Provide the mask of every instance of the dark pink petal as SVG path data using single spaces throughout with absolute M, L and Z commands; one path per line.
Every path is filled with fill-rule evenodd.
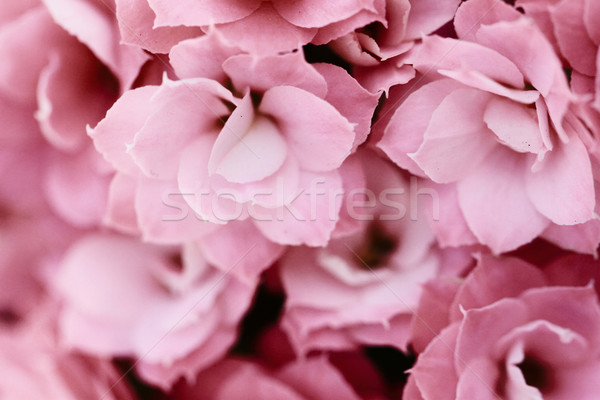
M 229 57 L 239 53 L 240 49 L 224 40 L 217 30 L 211 29 L 207 34 L 197 38 L 185 40 L 179 43 L 172 48 L 169 54 L 169 60 L 177 75 L 180 79 L 202 77 L 215 80 L 225 85 L 227 76 L 222 66 L 223 62 Z
M 424 141 L 415 153 L 409 154 L 427 175 L 435 182 L 442 183 L 457 181 L 471 173 L 487 156 L 497 145 L 493 135 L 485 125 L 481 117 L 491 96 L 487 93 L 468 88 L 455 90 L 444 99 L 432 114 L 427 129 L 424 134 Z M 452 120 L 452 124 L 447 123 Z
M 153 27 L 156 16 L 148 4 L 147 0 L 116 0 L 116 15 L 118 22 L 122 43 L 140 47 L 152 53 L 168 53 L 174 45 L 181 41 L 193 37 L 202 35 L 202 29 L 195 27 L 178 26 L 176 27 Z
M 555 223 L 561 225 L 572 225 L 585 222 L 594 217 L 595 197 L 594 182 L 590 160 L 586 148 L 577 138 L 573 138 L 569 143 L 562 143 L 552 151 L 548 153 L 535 172 L 530 171 L 524 176 L 528 195 L 537 210 Z
M 203 1 L 200 6 L 195 0 L 182 1 L 175 3 L 168 0 L 147 0 L 156 15 L 155 26 L 177 26 L 181 25 L 192 26 L 201 26 L 210 25 L 238 20 L 249 15 L 257 9 L 263 0 L 211 0 Z
M 298 160 L 302 168 L 311 171 L 328 171 L 337 168 L 349 154 L 355 139 L 353 125 L 330 104 L 308 92 L 298 88 L 289 86 L 279 86 L 268 90 L 265 94 L 259 106 L 259 111 L 274 118 L 285 138 L 290 150 Z
M 273 56 L 256 56 L 244 54 L 230 57 L 223 64 L 223 69 L 240 93 L 244 93 L 249 89 L 255 92 L 262 93 L 276 86 L 293 86 L 308 91 L 319 97 L 324 98 L 327 92 L 327 83 L 314 67 L 306 62 L 301 52 Z
M 316 28 L 306 28 L 300 27 L 289 22 L 280 16 L 270 3 L 264 2 L 260 7 L 250 15 L 242 19 L 233 22 L 217 25 L 217 29 L 222 33 L 224 37 L 244 50 L 254 54 L 275 54 L 279 52 L 290 51 L 299 48 L 310 41 L 315 35 L 317 31 Z
M 408 169 L 411 173 L 422 176 L 424 172 L 408 154 L 417 151 L 423 142 L 425 133 L 433 113 L 444 99 L 451 93 L 463 85 L 449 79 L 441 79 L 428 84 L 409 95 L 393 114 L 381 140 L 376 145 L 387 154 L 389 158 L 402 168 Z
M 499 253 L 512 250 L 530 241 L 540 234 L 547 226 L 549 221 L 537 211 L 529 198 L 525 188 L 525 175 L 529 168 L 520 154 L 498 147 L 468 176 L 458 183 L 459 204 L 467 222 L 473 233 L 477 236 L 481 243 L 490 247 L 494 253 Z
M 326 3 L 315 0 L 304 0 L 300 2 L 291 2 L 284 0 L 275 0 L 274 7 L 281 16 L 291 23 L 295 25 L 307 28 L 320 27 L 348 18 L 362 10 L 376 11 L 373 4 L 373 0 L 332 0 Z
M 353 149 L 355 149 L 366 140 L 370 130 L 372 116 L 378 103 L 379 95 L 370 93 L 360 86 L 357 81 L 341 68 L 331 64 L 319 63 L 314 66 L 320 74 L 325 77 L 327 84 L 327 94 L 324 99 L 331 104 L 335 106 L 340 113 L 347 118 L 350 123 L 356 124 L 354 129 L 356 136 L 353 145 Z

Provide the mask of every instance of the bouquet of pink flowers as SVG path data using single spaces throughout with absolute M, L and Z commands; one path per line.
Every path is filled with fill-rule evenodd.
M 1 399 L 192 400 L 406 399 L 411 400 L 600 399 L 600 201 L 600 2 L 595 0 L 175 0 L 4 0 L 0 6 L 0 168 L 3 178 L 0 188 L 0 395 Z

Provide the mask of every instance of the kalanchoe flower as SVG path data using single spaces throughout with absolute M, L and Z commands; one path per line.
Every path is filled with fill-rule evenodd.
M 223 356 L 236 339 L 236 327 L 251 301 L 254 287 L 247 285 L 209 265 L 197 247 L 191 244 L 185 246 L 179 259 L 179 250 L 146 245 L 133 239 L 112 235 L 91 235 L 80 240 L 69 250 L 51 281 L 64 304 L 59 317 L 61 337 L 64 343 L 74 349 L 101 357 L 131 357 L 137 360 L 136 369 L 141 378 L 166 390 L 181 377 L 192 379 L 198 372 Z
M 597 263 L 587 256 L 564 256 L 541 269 L 514 258 L 499 259 L 483 255 L 476 267 L 463 282 L 439 279 L 427 283 L 413 327 L 413 347 L 420 353 L 403 396 L 408 399 L 440 399 L 464 396 L 482 398 L 548 398 L 565 399 L 575 396 L 579 398 L 593 398 L 599 389 L 597 381 L 592 378 L 600 368 L 600 351 L 597 331 L 600 327 L 600 309 L 598 305 L 598 294 L 588 282 L 597 274 Z
M 212 79 L 190 78 L 174 81 L 166 79 L 161 86 L 147 86 L 125 93 L 90 134 L 97 148 L 118 171 L 117 178 L 137 184 L 137 193 L 131 193 L 142 232 L 150 240 L 171 241 L 200 237 L 216 225 L 248 218 L 268 240 L 282 244 L 325 245 L 334 228 L 339 208 L 334 196 L 341 190 L 341 180 L 337 169 L 354 148 L 366 138 L 369 117 L 376 104 L 376 97 L 365 91 L 340 68 L 329 66 L 312 67 L 304 61 L 300 52 L 285 55 L 258 57 L 245 54 L 231 55 L 223 61 L 220 77 L 232 87 L 231 91 Z M 165 221 L 166 211 L 173 212 L 164 203 L 178 196 L 188 205 L 179 221 Z M 207 36 L 194 41 L 202 50 Z M 181 63 L 175 62 L 177 75 Z M 333 84 L 345 83 L 344 88 Z
M 420 295 L 420 284 L 435 276 L 440 266 L 440 256 L 434 247 L 434 237 L 426 218 L 419 214 L 429 199 L 417 199 L 408 183 L 390 164 L 368 151 L 360 151 L 342 166 L 343 176 L 354 186 L 366 177 L 366 183 L 347 191 L 344 206 L 348 212 L 347 217 L 356 224 L 339 233 L 322 249 L 295 248 L 288 251 L 281 261 L 281 277 L 287 298 L 281 323 L 298 353 L 305 354 L 314 349 L 337 350 L 353 349 L 361 345 L 389 345 L 406 350 L 410 321 Z
M 582 224 L 594 218 L 595 194 L 592 166 L 588 152 L 572 122 L 576 118 L 571 108 L 573 98 L 561 65 L 550 44 L 532 21 L 502 2 L 491 0 L 475 0 L 463 4 L 458 11 L 454 23 L 460 40 L 427 37 L 412 55 L 415 69 L 434 76 L 433 81 L 411 93 L 393 115 L 378 145 L 401 167 L 439 183 L 455 185 L 455 194 L 458 200 L 453 223 L 464 217 L 464 222 L 479 242 L 488 246 L 496 253 L 512 250 L 541 234 L 550 224 L 565 225 Z M 517 36 L 531 38 L 527 41 L 518 41 Z

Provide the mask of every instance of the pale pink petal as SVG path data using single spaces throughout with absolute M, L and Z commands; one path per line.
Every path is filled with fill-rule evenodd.
M 483 358 L 491 358 L 494 354 L 490 354 L 493 348 L 490 344 L 499 341 L 502 337 L 515 328 L 526 323 L 530 320 L 530 311 L 521 299 L 505 298 L 490 305 L 480 308 L 467 310 L 464 316 L 456 346 L 455 363 L 459 375 L 467 371 L 471 362 Z M 510 318 L 505 317 L 510 314 Z
M 423 35 L 431 33 L 439 28 L 447 22 L 452 20 L 458 7 L 460 2 L 456 0 L 428 0 L 414 1 L 410 1 L 410 10 L 405 33 L 404 35 L 405 39 L 419 39 Z
M 429 124 L 432 115 L 442 101 L 451 93 L 462 86 L 451 79 L 442 79 L 427 84 L 409 95 L 393 114 L 392 118 L 386 127 L 382 138 L 376 145 L 381 149 L 400 167 L 408 170 L 412 173 L 421 176 L 425 174 L 412 158 L 408 156 L 408 153 L 416 152 L 423 142 L 425 132 Z
M 550 242 L 567 250 L 582 253 L 597 255 L 597 250 L 600 243 L 600 221 L 595 219 L 578 225 L 558 225 L 552 224 L 542 233 L 542 237 Z
M 413 63 L 415 68 L 425 74 L 431 71 L 446 70 L 452 71 L 465 70 L 482 74 L 491 79 L 517 89 L 524 89 L 523 75 L 512 60 L 499 53 L 492 48 L 488 48 L 476 43 L 447 38 L 442 38 L 434 35 L 425 37 L 421 45 L 415 48 L 414 53 L 408 57 L 408 61 Z
M 139 175 L 139 169 L 127 152 L 128 146 L 132 144 L 136 132 L 143 127 L 152 112 L 151 98 L 160 88 L 156 86 L 146 86 L 133 90 L 127 91 L 108 111 L 105 118 L 93 129 L 88 128 L 88 133 L 93 140 L 96 150 L 102 154 L 104 158 L 118 170 L 131 176 Z
M 333 393 L 340 398 L 351 400 L 359 400 L 359 397 L 340 372 L 334 368 L 325 356 L 319 356 L 289 364 L 277 373 L 277 377 L 295 389 L 307 399 L 319 399 L 330 398 Z
M 458 291 L 453 301 L 450 312 L 451 320 L 461 320 L 464 310 L 483 307 L 504 298 L 517 297 L 530 288 L 546 286 L 547 282 L 541 270 L 519 259 L 513 258 L 500 259 L 492 256 L 482 255 L 477 266 L 468 276 Z
M 370 93 L 360 86 L 357 81 L 341 68 L 330 64 L 320 63 L 315 65 L 316 70 L 324 77 L 327 82 L 327 93 L 325 100 L 336 107 L 336 109 L 352 123 L 356 124 L 354 130 L 356 135 L 353 146 L 353 151 L 366 140 L 370 130 L 371 120 L 375 109 L 378 104 L 379 95 Z
M 254 54 L 270 54 L 297 49 L 306 44 L 315 36 L 317 29 L 300 27 L 289 22 L 280 16 L 270 3 L 264 2 L 260 7 L 250 15 L 242 19 L 233 22 L 217 25 L 217 29 L 222 33 L 224 37 L 244 50 Z
M 122 43 L 140 47 L 152 53 L 168 53 L 174 45 L 183 40 L 202 35 L 201 28 L 184 26 L 172 27 L 153 27 L 156 16 L 148 4 L 147 0 L 116 0 L 116 16 L 118 21 L 121 38 Z
M 528 152 L 537 154 L 545 150 L 545 148 L 542 137 L 534 111 L 524 106 L 502 98 L 497 97 L 490 100 L 485 109 L 483 115 L 483 119 L 488 127 L 497 137 L 500 142 L 518 152 L 524 153 Z
M 225 41 L 216 29 L 211 29 L 207 34 L 197 38 L 185 40 L 179 43 L 172 48 L 169 54 L 169 60 L 177 75 L 180 79 L 202 77 L 215 80 L 224 84 L 227 76 L 222 66 L 223 62 L 229 57 L 239 53 L 241 51 L 235 46 Z
M 584 74 L 591 76 L 595 75 L 596 69 L 595 57 L 599 43 L 594 43 L 588 34 L 587 28 L 584 23 L 585 16 L 584 12 L 586 7 L 583 1 L 562 1 L 550 8 L 550 14 L 554 27 L 554 32 L 562 54 L 567 60 L 572 68 Z
M 250 94 L 247 94 L 230 116 L 218 136 L 213 147 L 208 165 L 209 173 L 222 175 L 227 181 L 235 183 L 247 183 L 258 181 L 271 175 L 283 165 L 287 154 L 287 145 L 275 122 L 264 116 L 254 114 L 253 104 Z
M 441 247 L 453 247 L 473 245 L 478 243 L 478 239 L 474 235 L 469 227 L 461 210 L 459 203 L 457 188 L 455 184 L 438 184 L 431 181 L 419 183 L 426 193 L 432 194 L 437 201 L 432 202 L 431 207 L 426 210 L 432 223 L 432 228 Z
M 497 51 L 515 63 L 526 79 L 545 98 L 551 118 L 557 131 L 564 141 L 565 134 L 562 130 L 562 120 L 566 112 L 572 97 L 562 65 L 551 45 L 532 21 L 524 18 L 511 22 L 501 22 L 487 26 L 482 26 L 477 33 L 477 38 L 480 43 Z M 528 37 L 527 42 L 519 39 L 523 37 Z
M 168 0 L 147 0 L 150 6 L 156 14 L 155 26 L 177 26 L 181 25 L 192 26 L 199 26 L 210 25 L 238 20 L 247 16 L 259 8 L 263 0 L 206 0 L 200 5 L 194 0 L 185 1 L 174 3 Z
M 403 64 L 394 59 L 379 63 L 376 67 L 362 67 L 359 65 L 353 69 L 353 74 L 363 87 L 373 93 L 384 92 L 388 96 L 390 88 L 395 85 L 401 85 L 406 83 L 415 77 L 416 70 L 410 65 Z
M 221 329 L 217 331 L 212 335 L 200 346 L 191 353 L 184 357 L 175 361 L 169 365 L 161 363 L 150 363 L 142 359 L 136 364 L 136 371 L 144 381 L 160 387 L 165 391 L 169 391 L 183 376 L 190 382 L 194 381 L 197 377 L 197 372 L 204 370 L 208 367 L 212 370 L 213 364 L 222 359 L 227 351 L 237 339 L 237 329 Z M 207 395 L 207 389 L 203 387 L 203 395 Z
M 493 135 L 485 125 L 481 117 L 490 98 L 489 94 L 471 89 L 466 88 L 455 90 L 447 96 L 433 112 L 424 136 L 424 140 L 417 152 L 409 154 L 432 180 L 439 183 L 446 183 L 459 180 L 472 172 L 487 156 L 497 145 Z M 448 125 L 449 120 L 454 122 Z M 458 152 L 462 156 L 457 156 Z
M 314 67 L 306 62 L 301 52 L 273 56 L 263 56 L 259 57 L 245 54 L 231 57 L 223 63 L 223 69 L 239 92 L 244 93 L 249 89 L 255 92 L 263 93 L 276 86 L 292 86 L 308 91 L 319 97 L 324 98 L 327 92 L 327 83 Z
M 135 179 L 117 171 L 113 177 L 109 186 L 108 201 L 105 214 L 103 218 L 103 224 L 119 231 L 135 235 L 140 234 L 135 208 L 135 196 L 137 183 Z
M 463 3 L 458 9 L 455 16 L 454 23 L 455 29 L 460 39 L 472 41 L 476 41 L 476 35 L 479 29 L 483 25 L 488 25 L 500 21 L 512 21 L 521 18 L 521 14 L 512 7 L 501 0 L 481 0 Z
M 337 168 L 349 154 L 355 139 L 354 126 L 330 104 L 308 92 L 291 86 L 280 86 L 267 90 L 259 106 L 259 112 L 274 117 L 285 138 L 291 152 L 295 155 L 303 169 L 314 171 L 328 171 Z
M 106 3 L 84 0 L 43 0 L 54 20 L 71 34 L 76 37 L 83 43 L 118 77 L 122 92 L 131 86 L 138 74 L 141 67 L 150 57 L 139 48 L 120 44 L 120 34 L 114 12 Z
M 336 204 L 336 196 L 342 192 L 342 183 L 340 175 L 335 171 L 318 173 L 302 172 L 299 187 L 304 188 L 291 203 L 279 208 L 270 210 L 264 209 L 263 214 L 269 218 L 254 221 L 258 229 L 268 238 L 276 243 L 294 245 L 305 244 L 309 246 L 325 246 L 330 238 L 338 218 L 340 203 Z
M 181 192 L 176 183 L 157 180 L 142 177 L 138 179 L 135 189 L 135 212 L 137 216 L 137 223 L 145 241 L 164 244 L 176 244 L 198 239 L 217 228 L 214 224 L 204 221 L 202 217 L 195 213 L 188 203 L 188 197 L 194 197 L 193 193 Z
M 459 287 L 459 283 L 451 280 L 434 279 L 424 284 L 422 294 L 419 300 L 418 308 L 415 309 L 415 316 L 413 319 L 411 327 L 411 344 L 415 352 L 419 354 L 423 352 L 428 344 L 438 336 L 444 328 L 450 324 L 449 313 L 450 307 Z
M 70 42 L 68 37 L 55 25 L 45 8 L 41 6 L 28 11 L 16 20 L 3 24 L 0 30 L 0 53 L 4 61 L 0 65 L 0 88 L 9 95 L 19 101 L 34 103 L 38 78 L 41 71 L 48 64 L 48 56 L 53 49 L 46 45 L 40 46 L 40 38 L 44 38 L 44 42 L 60 44 L 64 41 Z
M 105 212 L 108 196 L 108 190 L 111 176 L 100 167 L 101 160 L 95 159 L 99 156 L 91 147 L 75 156 L 68 156 L 57 153 L 45 171 L 45 188 L 48 200 L 58 214 L 75 226 L 86 227 L 97 225 L 101 220 Z
M 524 176 L 528 195 L 537 210 L 555 223 L 561 225 L 572 225 L 585 222 L 594 217 L 595 197 L 594 182 L 590 160 L 585 147 L 577 138 L 573 138 L 569 143 L 562 143 L 546 155 L 545 159 L 541 162 L 539 170 L 535 172 L 530 171 Z
M 189 205 L 202 219 L 218 224 L 222 224 L 244 217 L 244 211 L 240 194 L 228 186 L 220 190 L 213 190 L 207 167 L 210 153 L 216 137 L 212 135 L 201 135 L 187 146 L 179 158 L 179 169 L 177 177 L 179 192 L 183 194 L 184 199 Z
M 468 367 L 465 371 L 461 373 L 456 389 L 456 399 L 466 399 L 498 400 L 499 396 L 496 390 L 496 383 L 500 378 L 500 372 L 496 363 L 488 358 L 482 358 L 469 363 Z M 528 400 L 535 400 L 529 397 Z
M 429 345 L 419 357 L 418 361 L 411 370 L 411 376 L 423 399 L 430 400 L 454 400 L 456 395 L 456 386 L 458 383 L 458 377 L 454 365 L 455 349 L 459 328 L 457 325 L 452 325 L 440 333 Z
M 266 239 L 249 219 L 245 221 L 237 221 L 221 226 L 217 230 L 202 237 L 198 243 L 209 263 L 226 272 L 230 272 L 244 282 L 253 283 L 257 281 L 261 273 L 280 257 L 283 252 L 284 247 Z
M 595 43 L 600 43 L 600 28 L 596 22 L 596 18 L 600 15 L 600 4 L 593 0 L 584 0 L 584 10 L 583 12 L 585 25 L 588 32 L 590 36 Z
M 150 100 L 153 114 L 148 117 L 145 125 L 135 133 L 133 145 L 128 152 L 139 167 L 147 176 L 162 179 L 176 178 L 179 156 L 186 145 L 200 135 L 213 134 L 218 131 L 220 121 L 230 113 L 226 103 L 235 101 L 231 93 L 217 82 L 202 78 L 177 81 L 167 80 Z
M 490 153 L 484 162 L 468 176 L 458 183 L 459 204 L 469 227 L 482 244 L 489 246 L 495 254 L 512 250 L 532 240 L 542 232 L 548 225 L 549 221 L 537 211 L 528 196 L 525 187 L 525 174 L 528 169 L 522 156 L 500 147 Z M 490 180 L 491 175 L 494 179 Z
M 364 9 L 376 12 L 372 0 L 333 0 L 326 3 L 315 0 L 304 0 L 300 2 L 289 2 L 285 0 L 275 0 L 274 6 L 278 13 L 283 16 L 286 20 L 295 25 L 308 28 L 316 27 L 320 27 L 348 18 Z
M 311 42 L 316 45 L 322 45 L 330 42 L 345 35 L 350 34 L 355 30 L 365 26 L 373 22 L 378 21 L 384 23 L 385 19 L 383 10 L 378 12 L 363 9 L 357 13 L 346 19 L 340 21 L 334 22 L 320 28 Z M 378 8 L 377 4 L 374 8 Z

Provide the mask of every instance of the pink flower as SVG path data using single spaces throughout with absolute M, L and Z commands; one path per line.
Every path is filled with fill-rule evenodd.
M 183 376 L 192 379 L 198 371 L 209 366 L 223 356 L 236 339 L 237 325 L 250 303 L 254 288 L 208 265 L 198 247 L 190 243 L 182 249 L 180 266 L 178 250 L 146 245 L 132 239 L 111 235 L 90 235 L 77 242 L 66 254 L 52 282 L 64 304 L 59 318 L 63 342 L 72 348 L 101 357 L 132 357 L 137 359 L 136 371 L 145 380 L 166 389 Z
M 314 349 L 329 350 L 353 349 L 361 345 L 389 345 L 406 350 L 410 321 L 420 295 L 420 284 L 435 276 L 440 266 L 440 256 L 434 245 L 434 237 L 425 218 L 417 213 L 429 199 L 418 199 L 410 190 L 417 190 L 403 178 L 393 166 L 368 151 L 360 151 L 344 163 L 342 173 L 352 187 L 347 187 L 344 207 L 348 221 L 341 220 L 336 236 L 322 249 L 295 248 L 289 250 L 280 262 L 282 284 L 287 297 L 281 323 L 297 353 L 305 354 Z
M 341 180 L 337 169 L 354 148 L 366 139 L 369 119 L 377 99 L 364 90 L 340 68 L 326 65 L 315 67 L 305 63 L 300 52 L 286 55 L 259 57 L 242 54 L 229 56 L 222 64 L 225 78 L 233 85 L 233 92 L 210 78 L 188 78 L 177 81 L 165 80 L 161 86 L 148 86 L 125 93 L 109 111 L 106 117 L 90 133 L 98 150 L 119 171 L 116 178 L 129 187 L 125 201 L 133 202 L 141 230 L 148 239 L 171 242 L 199 238 L 218 224 L 247 219 L 267 238 L 275 243 L 322 245 L 328 240 L 337 220 L 337 211 L 333 196 L 341 189 Z M 203 49 L 203 40 L 213 40 L 208 35 L 190 43 Z M 175 203 L 179 198 L 186 206 L 181 208 Z M 187 40 L 176 47 L 187 46 Z
M 460 40 L 427 37 L 412 56 L 415 68 L 431 80 L 410 94 L 393 115 L 378 145 L 399 165 L 415 174 L 429 178 L 437 183 L 453 185 L 446 194 L 456 206 L 448 220 L 440 220 L 440 224 L 459 223 L 468 228 L 462 230 L 466 236 L 473 234 L 477 241 L 488 246 L 496 253 L 512 250 L 542 234 L 551 224 L 572 226 L 590 221 L 594 216 L 595 192 L 591 161 L 581 136 L 578 119 L 572 108 L 573 98 L 561 65 L 550 44 L 532 21 L 502 2 L 493 0 L 474 0 L 463 4 L 456 13 L 455 24 Z M 465 236 L 458 242 L 469 243 L 471 238 Z M 527 42 L 516 37 L 529 37 Z
M 516 259 L 495 259 L 484 256 L 475 269 L 460 286 L 448 281 L 432 281 L 426 290 L 415 322 L 414 343 L 417 350 L 424 349 L 412 371 L 403 397 L 409 399 L 498 398 L 519 399 L 523 398 L 590 399 L 595 397 L 600 387 L 594 377 L 600 369 L 600 342 L 597 337 L 600 326 L 600 311 L 597 294 L 591 286 L 577 287 L 547 286 L 554 276 L 571 277 L 559 283 L 578 284 L 583 280 L 576 278 L 582 269 L 573 271 L 573 259 L 565 259 L 543 271 Z

